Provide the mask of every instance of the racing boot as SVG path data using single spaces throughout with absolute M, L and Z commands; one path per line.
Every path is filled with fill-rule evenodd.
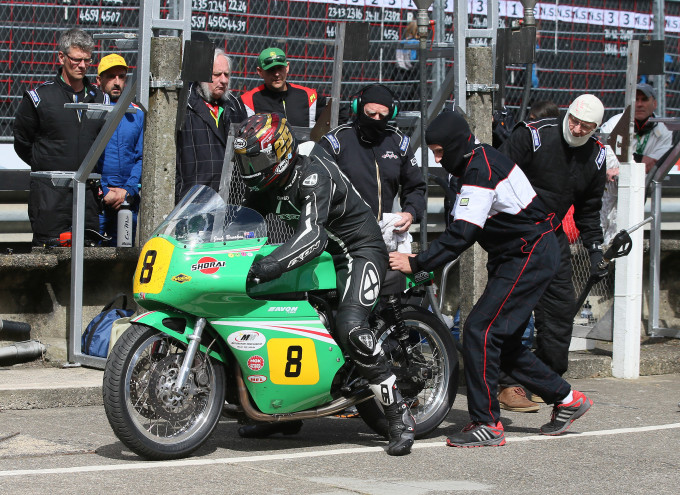
M 383 406 L 388 425 L 388 434 L 389 442 L 387 450 L 388 454 L 394 456 L 400 456 L 409 454 L 415 438 L 415 419 L 412 415 L 409 408 L 400 393 L 396 385 L 396 376 L 392 374 L 389 378 L 378 384 L 371 384 L 370 387 Z
M 249 424 L 242 426 L 238 429 L 238 434 L 243 438 L 264 438 L 277 433 L 281 433 L 284 435 L 293 435 L 299 433 L 303 423 L 300 419 L 299 420 L 291 421 L 271 423 L 259 423 Z

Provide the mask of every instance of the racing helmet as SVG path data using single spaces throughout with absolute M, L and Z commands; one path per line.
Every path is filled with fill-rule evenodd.
M 271 114 L 254 114 L 243 122 L 235 135 L 234 144 L 234 153 L 235 159 L 245 185 L 253 190 L 260 191 L 270 187 L 285 184 L 293 168 L 292 164 L 297 156 L 297 143 L 287 120 L 283 115 L 275 113 Z

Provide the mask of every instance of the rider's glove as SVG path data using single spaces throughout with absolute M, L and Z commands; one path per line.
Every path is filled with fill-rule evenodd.
M 603 254 L 599 243 L 595 243 L 589 250 L 590 266 L 590 276 L 600 279 L 604 278 L 607 275 L 608 271 L 607 267 L 601 268 L 601 264 L 603 261 Z
M 268 260 L 264 258 L 252 265 L 247 276 L 247 280 L 250 282 L 257 278 L 261 284 L 277 278 L 281 275 L 283 271 L 279 262 L 274 260 Z

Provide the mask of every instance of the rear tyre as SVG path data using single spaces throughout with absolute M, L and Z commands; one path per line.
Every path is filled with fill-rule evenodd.
M 402 309 L 402 316 L 408 330 L 408 337 L 401 341 L 397 338 L 396 326 L 387 324 L 383 319 L 379 320 L 375 329 L 377 341 L 382 347 L 394 373 L 397 378 L 397 384 L 416 421 L 416 439 L 426 436 L 438 427 L 445 418 L 454 403 L 457 392 L 459 367 L 455 343 L 450 331 L 442 322 L 431 313 L 419 307 L 409 306 Z M 362 418 L 370 428 L 380 435 L 388 437 L 388 426 L 381 404 L 375 398 L 355 405 Z
M 133 324 L 117 341 L 110 354 L 106 364 L 103 381 L 103 398 L 106 415 L 115 434 L 125 445 L 138 455 L 151 460 L 164 460 L 185 457 L 202 445 L 215 428 L 220 417 L 225 395 L 225 374 L 222 364 L 198 352 L 184 388 L 179 394 L 173 388 L 186 351 L 186 344 L 156 330 L 139 324 Z

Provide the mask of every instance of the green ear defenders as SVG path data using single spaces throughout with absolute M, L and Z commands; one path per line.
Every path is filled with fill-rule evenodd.
M 385 89 L 389 92 L 392 97 L 393 101 L 392 105 L 388 109 L 388 119 L 392 120 L 397 117 L 398 111 L 398 107 L 400 102 L 392 90 L 385 85 L 376 83 L 377 84 L 371 84 L 363 88 L 356 94 L 351 98 L 350 104 L 350 108 L 353 113 L 358 115 L 359 111 L 359 108 L 363 108 L 364 103 L 362 100 L 362 96 L 364 92 L 368 89 L 372 87 L 379 86 Z

